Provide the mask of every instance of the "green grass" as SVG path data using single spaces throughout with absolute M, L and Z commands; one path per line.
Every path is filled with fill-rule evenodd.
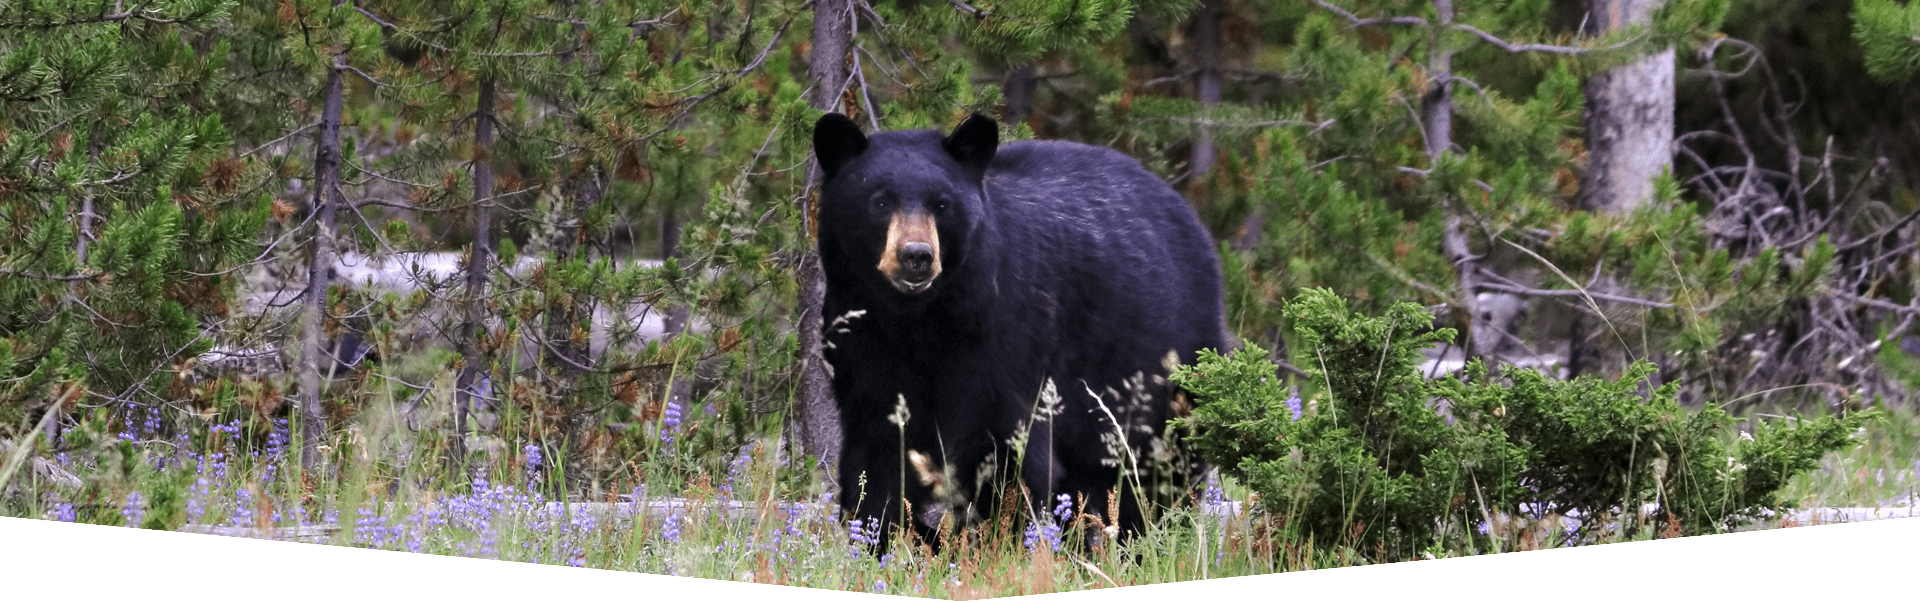
M 1780 497 L 1804 507 L 1871 507 L 1913 504 L 1907 500 L 1920 501 L 1920 452 L 1920 413 L 1905 407 L 1888 407 L 1885 421 L 1867 426 L 1860 445 L 1849 450 L 1829 454 L 1818 469 L 1794 479 L 1782 491 Z
M 16 480 L 25 493 L 0 500 L 0 514 L 124 525 L 126 500 L 137 490 L 144 502 L 138 521 L 145 528 L 177 529 L 188 523 L 287 530 L 304 525 L 323 531 L 332 525 L 329 544 L 832 589 L 959 599 L 1079 590 L 1358 565 L 1373 562 L 1354 549 L 1291 538 L 1281 518 L 1247 513 L 1229 517 L 1207 516 L 1190 507 L 1173 511 L 1125 547 L 1106 545 L 1084 554 L 1070 544 L 1055 552 L 1043 541 L 1029 550 L 1023 521 L 1007 515 L 967 532 L 965 542 L 935 556 L 902 537 L 879 559 L 854 547 L 836 509 L 790 515 L 774 502 L 817 498 L 818 486 L 806 472 L 785 467 L 763 446 L 731 462 L 687 457 L 659 443 L 657 430 L 639 429 L 629 435 L 655 448 L 625 472 L 568 479 L 573 501 L 613 502 L 643 486 L 645 499 L 687 499 L 689 507 L 673 516 L 606 516 L 581 510 L 550 517 L 529 509 L 555 496 L 562 476 L 550 460 L 529 471 L 524 439 L 480 445 L 490 487 L 478 492 L 450 473 L 439 429 L 402 429 L 391 412 L 368 412 L 332 439 L 323 475 L 305 475 L 277 448 L 273 424 L 258 418 L 238 423 L 238 433 L 212 432 L 204 424 L 181 440 L 122 442 L 97 420 L 68 437 L 64 465 L 86 483 L 79 489 L 63 489 L 26 474 Z M 1783 498 L 1805 505 L 1867 506 L 1912 492 L 1920 453 L 1920 416 L 1897 408 L 1868 430 L 1859 448 L 1829 456 L 1821 469 L 1792 481 Z M 1557 546 L 1554 521 L 1503 527 L 1500 551 Z M 718 509 L 729 499 L 748 504 L 747 514 L 730 518 Z M 1487 552 L 1434 548 L 1420 556 L 1437 558 Z M 1246 502 L 1246 488 L 1227 481 L 1223 495 Z M 1646 540 L 1663 534 L 1635 533 L 1604 541 Z M 525 426 L 507 416 L 503 433 Z M 1077 542 L 1075 526 L 1060 539 Z M 690 429 L 703 418 L 689 415 Z

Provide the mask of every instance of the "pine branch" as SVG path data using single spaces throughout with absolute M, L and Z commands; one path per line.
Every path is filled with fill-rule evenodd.
M 759 68 L 769 56 L 771 51 L 777 46 L 795 18 L 790 15 L 777 29 L 767 44 L 753 61 L 735 73 L 737 75 L 743 75 L 751 72 Z
M 166 24 L 179 23 L 180 19 L 171 19 L 152 15 L 142 12 L 123 11 L 121 12 L 74 18 L 61 21 L 19 22 L 10 23 L 0 22 L 0 29 L 54 29 L 73 26 L 106 23 L 122 23 L 135 20 L 158 24 Z
M 1638 40 L 1643 36 L 1636 36 L 1607 47 L 1598 49 L 1542 44 L 1518 44 L 1507 41 L 1485 31 L 1464 23 L 1445 23 L 1444 27 L 1473 34 L 1485 42 L 1510 53 L 1538 53 L 1568 55 L 1581 55 L 1593 52 L 1620 49 Z M 1399 25 L 1425 27 L 1432 26 L 1427 20 L 1417 17 L 1390 17 L 1362 18 L 1324 0 L 1310 0 L 1316 5 L 1345 19 L 1353 28 L 1390 25 Z
M 470 56 L 488 58 L 533 58 L 558 56 L 576 52 L 584 48 L 584 44 L 577 42 L 571 47 L 561 50 L 511 53 L 470 52 L 464 53 Z M 382 19 L 373 13 L 355 5 L 354 10 L 377 25 L 396 31 L 402 31 L 397 25 Z M 454 49 L 422 39 L 416 36 L 408 36 L 423 45 L 436 50 L 450 54 L 458 54 Z
M 993 13 L 980 9 L 960 0 L 947 0 L 950 5 L 960 11 L 968 14 L 972 16 L 976 19 L 984 19 Z
M 12 276 L 17 277 L 39 280 L 70 282 L 95 280 L 99 275 L 98 273 L 90 274 L 81 274 L 59 275 L 27 270 L 21 270 L 12 268 L 0 267 L 0 275 Z

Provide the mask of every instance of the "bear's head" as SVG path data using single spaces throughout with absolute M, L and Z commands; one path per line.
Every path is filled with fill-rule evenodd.
M 989 117 L 973 114 L 946 137 L 932 130 L 882 132 L 868 137 L 846 116 L 832 112 L 819 119 L 814 130 L 814 150 L 824 175 L 818 217 L 820 252 L 829 269 L 853 267 L 860 286 L 882 295 L 889 290 L 915 297 L 939 288 L 941 274 L 963 266 L 989 210 L 982 182 L 998 146 L 997 124 Z

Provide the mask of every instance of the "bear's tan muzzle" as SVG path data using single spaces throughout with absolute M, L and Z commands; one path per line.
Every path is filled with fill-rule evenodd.
M 904 293 L 917 294 L 928 289 L 933 281 L 941 272 L 939 239 L 934 217 L 928 213 L 915 211 L 910 213 L 895 213 L 890 222 L 885 246 L 878 268 L 894 287 Z

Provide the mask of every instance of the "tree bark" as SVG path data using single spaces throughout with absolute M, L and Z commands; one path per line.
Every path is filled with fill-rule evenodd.
M 1441 198 L 1446 220 L 1442 236 L 1442 252 L 1456 268 L 1456 286 L 1453 304 L 1465 316 L 1466 334 L 1461 337 L 1463 356 L 1467 361 L 1488 355 L 1494 349 L 1486 341 L 1497 339 L 1482 330 L 1496 328 L 1481 309 L 1479 255 L 1474 252 L 1463 212 L 1456 199 Z M 1451 90 L 1451 58 L 1454 50 L 1446 45 L 1444 36 L 1455 15 L 1451 0 L 1433 0 L 1436 22 L 1431 32 L 1428 71 L 1432 88 L 1423 96 L 1421 110 L 1429 169 L 1437 169 L 1442 159 L 1451 149 L 1451 125 L 1453 105 Z M 1492 357 L 1489 367 L 1497 370 L 1497 357 Z
M 1035 68 L 1031 62 L 1012 70 L 1007 75 L 1002 85 L 1005 122 L 1014 127 L 1032 113 L 1036 86 Z
M 583 372 L 590 359 L 590 339 L 574 342 L 574 329 L 590 318 L 589 302 L 586 296 L 562 293 L 561 298 L 549 300 L 544 326 L 549 364 L 561 378 L 570 380 Z M 556 264 L 565 264 L 585 254 L 585 238 L 582 233 L 586 211 L 601 200 L 606 189 L 602 171 L 597 163 L 590 163 L 572 177 L 560 223 L 554 232 L 551 244 Z M 570 390 L 571 381 L 564 386 Z
M 791 417 L 803 451 L 814 455 L 831 466 L 836 464 L 842 441 L 839 417 L 822 351 L 824 346 L 822 308 L 825 290 L 825 279 L 816 249 L 807 249 L 799 263 L 799 332 L 802 369 L 797 417 Z M 850 63 L 847 57 L 851 49 L 854 17 L 852 0 L 816 0 L 811 54 L 809 58 L 809 72 L 815 83 L 810 102 L 816 109 L 826 112 L 837 111 L 850 75 Z M 803 197 L 802 215 L 810 235 L 815 229 L 811 203 Z M 817 191 L 821 175 L 816 162 L 809 169 L 809 188 Z
M 469 469 L 465 439 L 476 397 L 483 398 L 493 396 L 490 373 L 490 353 L 481 346 L 487 334 L 485 298 L 493 252 L 490 203 L 494 181 L 491 152 L 494 134 L 495 79 L 489 78 L 480 79 L 475 117 L 475 139 L 473 151 L 474 200 L 470 208 L 474 239 L 472 243 L 465 276 L 467 310 L 463 327 L 465 335 L 462 344 L 463 364 L 457 378 L 455 396 L 453 460 L 463 476 Z
M 1224 0 L 1203 0 L 1192 19 L 1193 58 L 1196 69 L 1195 82 L 1196 99 L 1203 107 L 1210 108 L 1221 103 L 1222 85 L 1220 69 L 1220 24 L 1223 12 L 1221 4 Z M 1196 125 L 1196 134 L 1191 147 L 1189 169 L 1185 180 L 1190 183 L 1203 177 L 1213 168 L 1216 152 L 1212 130 L 1205 124 Z
M 1582 208 L 1598 213 L 1623 214 L 1644 206 L 1652 200 L 1654 180 L 1670 166 L 1674 136 L 1674 99 L 1675 52 L 1668 48 L 1590 77 L 1582 86 L 1587 100 L 1583 116 L 1588 162 L 1576 201 Z M 1576 315 L 1568 323 L 1568 377 L 1599 370 L 1610 373 L 1626 366 L 1625 348 L 1607 343 L 1612 328 L 1586 328 L 1590 316 Z M 1637 25 L 1647 25 L 1664 0 L 1587 0 L 1582 35 L 1599 36 Z M 1620 287 L 1614 278 L 1605 278 L 1594 288 L 1613 293 Z
M 325 428 L 320 396 L 323 385 L 322 367 L 325 363 L 324 331 L 327 293 L 330 288 L 337 237 L 335 214 L 340 201 L 341 137 L 344 89 L 345 54 L 337 54 L 325 83 L 321 123 L 316 133 L 313 200 L 315 230 L 307 277 L 307 285 L 301 296 L 303 303 L 300 357 L 298 412 L 301 422 L 301 464 L 303 471 L 310 473 L 318 469 L 320 457 L 319 442 Z
M 669 201 L 663 212 L 660 223 L 660 253 L 663 261 L 670 258 L 683 259 L 683 255 L 678 251 L 683 224 L 675 207 Z M 671 341 L 686 331 L 690 315 L 689 307 L 681 306 L 673 306 L 655 310 L 661 311 L 663 331 L 662 342 Z M 680 373 L 668 383 L 667 395 L 670 403 L 677 403 L 678 407 L 685 408 L 691 399 L 694 377 L 692 373 Z
M 1653 180 L 1670 165 L 1674 127 L 1674 100 L 1675 56 L 1673 49 L 1665 49 L 1628 64 L 1593 75 L 1583 84 L 1587 102 L 1584 115 L 1588 164 L 1579 194 L 1579 203 L 1583 208 L 1602 213 L 1624 213 L 1646 204 L 1653 194 Z M 1590 0 L 1584 33 L 1596 37 L 1631 26 L 1649 24 L 1652 14 L 1666 0 Z

